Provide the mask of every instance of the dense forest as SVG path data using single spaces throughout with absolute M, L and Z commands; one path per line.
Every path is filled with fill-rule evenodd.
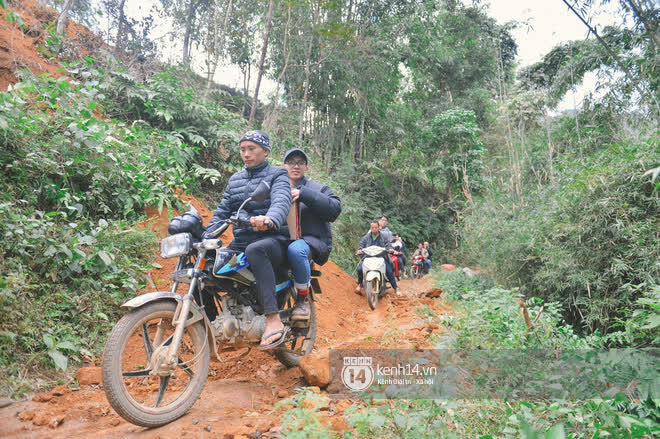
M 342 198 L 343 213 L 334 225 L 333 260 L 350 274 L 357 261 L 353 251 L 371 219 L 384 212 L 409 248 L 424 240 L 432 243 L 434 262 L 479 267 L 491 283 L 556 306 L 556 321 L 598 347 L 657 347 L 660 340 L 660 137 L 660 8 L 649 0 L 559 1 L 556 8 L 568 8 L 585 23 L 586 39 L 562 43 L 533 65 L 517 65 L 517 44 L 511 33 L 521 23 L 498 24 L 482 2 L 383 0 L 157 0 L 147 18 L 133 19 L 126 11 L 131 1 L 89 0 L 0 0 L 4 29 L 37 37 L 40 57 L 60 63 L 56 73 L 41 74 L 27 58 L 10 60 L 0 70 L 12 85 L 0 94 L 0 317 L 0 373 L 4 394 L 21 395 L 30 389 L 25 371 L 77 363 L 100 352 L 104 338 L 119 314 L 118 305 L 146 283 L 142 272 L 151 266 L 158 239 L 135 225 L 144 218 L 144 206 L 181 209 L 180 191 L 199 196 L 214 208 L 229 177 L 242 166 L 236 143 L 247 128 L 260 128 L 270 133 L 275 164 L 289 147 L 298 146 L 311 153 L 311 177 L 329 185 Z M 557 111 L 558 104 L 594 72 L 598 86 L 572 111 Z M 616 5 L 620 19 L 616 25 L 596 29 L 589 24 L 589 11 L 601 4 Z M 229 67 L 242 76 L 243 89 L 229 88 L 218 71 Z M 265 77 L 276 85 L 273 93 L 262 92 Z M 80 26 L 66 32 L 67 20 L 90 27 L 95 34 Z M 170 32 L 156 39 L 155 29 L 165 26 Z

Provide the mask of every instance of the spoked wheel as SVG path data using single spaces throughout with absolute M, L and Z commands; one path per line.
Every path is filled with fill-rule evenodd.
M 365 287 L 365 291 L 369 305 L 372 310 L 375 310 L 377 306 L 380 293 L 380 282 L 378 278 L 370 280 L 372 281 L 366 283 Z
M 157 427 L 173 421 L 185 414 L 192 406 L 200 395 L 208 374 L 210 351 L 203 322 L 197 322 L 185 328 L 177 356 L 177 365 L 170 370 L 157 365 L 165 363 L 174 332 L 173 320 L 177 304 L 172 301 L 159 301 L 150 303 L 127 314 L 119 321 L 112 331 L 105 346 L 102 369 L 104 389 L 109 402 L 118 414 L 133 424 L 146 427 Z M 154 374 L 157 369 L 160 374 Z
M 290 321 L 291 313 L 295 304 L 295 300 L 292 292 L 288 292 L 280 314 L 283 324 L 291 326 L 291 331 L 288 336 L 291 340 L 282 344 L 275 351 L 276 358 L 283 364 L 288 367 L 297 366 L 303 357 L 311 352 L 314 346 L 316 336 L 317 328 L 316 310 L 314 301 L 310 299 L 310 318 L 307 322 L 303 321 Z

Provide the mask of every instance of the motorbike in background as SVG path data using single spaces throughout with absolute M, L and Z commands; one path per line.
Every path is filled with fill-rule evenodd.
M 389 253 L 389 257 L 393 267 L 394 274 L 397 280 L 397 281 L 401 280 L 401 271 L 399 265 L 399 257 L 402 253 L 397 250 L 392 251 L 394 252 Z
M 424 266 L 425 262 L 422 255 L 416 255 L 412 257 L 411 266 L 411 275 L 412 279 L 418 279 L 422 277 L 424 273 Z
M 369 306 L 373 311 L 376 307 L 379 299 L 386 293 L 386 266 L 383 257 L 388 251 L 384 248 L 374 245 L 358 250 L 358 254 L 363 256 L 362 264 L 363 278 L 363 285 Z

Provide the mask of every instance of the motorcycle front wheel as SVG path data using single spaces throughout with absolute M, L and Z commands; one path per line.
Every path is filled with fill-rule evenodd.
M 150 303 L 132 311 L 122 317 L 112 331 L 105 346 L 102 369 L 104 391 L 112 407 L 122 418 L 136 425 L 146 427 L 155 427 L 164 425 L 173 421 L 184 415 L 192 406 L 200 395 L 208 375 L 210 356 L 210 350 L 203 321 L 198 321 L 185 328 L 179 349 L 177 366 L 169 374 L 151 375 L 154 360 L 169 350 L 169 346 L 173 339 L 174 329 L 173 321 L 177 304 L 173 301 L 158 301 Z
M 376 309 L 378 302 L 380 290 L 380 284 L 379 279 L 375 278 L 365 284 L 365 291 L 369 306 L 372 310 Z

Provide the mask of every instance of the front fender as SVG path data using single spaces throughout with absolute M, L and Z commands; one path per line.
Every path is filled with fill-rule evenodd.
M 153 292 L 140 295 L 134 297 L 121 305 L 119 309 L 126 310 L 131 310 L 142 306 L 150 302 L 163 299 L 175 300 L 180 303 L 184 297 L 178 294 L 167 291 L 159 291 L 157 292 Z
M 177 302 L 177 314 L 179 313 L 180 307 L 184 299 L 184 296 L 166 291 L 158 291 L 139 295 L 122 304 L 119 309 L 128 310 L 133 310 L 154 301 L 163 300 L 173 300 Z M 192 300 L 190 308 L 191 315 L 186 322 L 186 327 L 201 320 L 206 328 L 209 343 L 214 349 L 217 357 L 219 358 L 215 341 L 215 335 L 211 328 L 211 324 L 203 309 Z
M 379 278 L 381 277 L 381 273 L 378 271 L 368 271 L 366 277 L 366 281 L 369 282 L 374 279 Z
M 184 296 L 166 291 L 158 291 L 160 292 L 155 292 L 139 295 L 131 299 L 120 306 L 120 309 L 127 310 L 132 310 L 145 305 L 148 303 L 159 300 L 173 300 L 177 301 L 177 315 L 178 315 L 180 308 L 185 296 Z M 192 314 L 186 321 L 186 327 L 203 319 L 205 324 L 209 328 L 209 322 L 203 309 L 193 301 L 192 302 L 190 308 L 190 313 Z

